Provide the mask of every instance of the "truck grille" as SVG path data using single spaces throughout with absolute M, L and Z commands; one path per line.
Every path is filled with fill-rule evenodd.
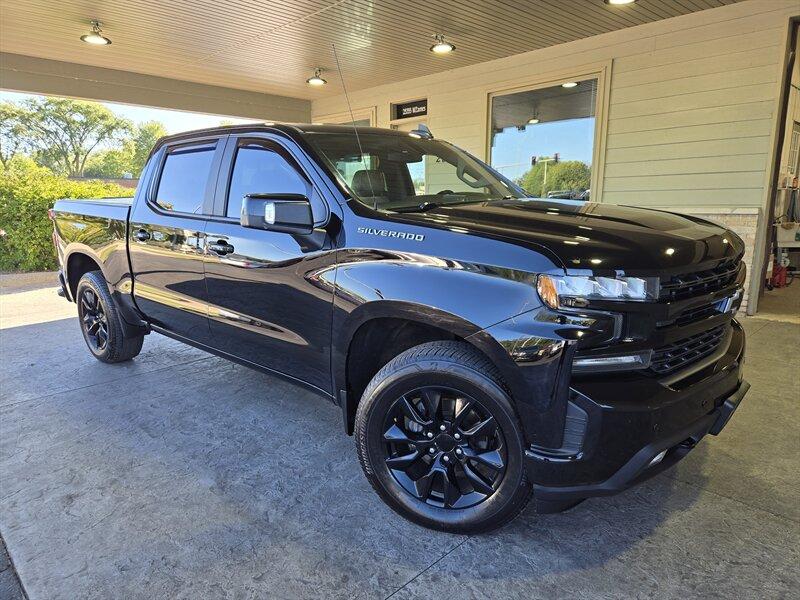
M 708 317 L 720 314 L 722 308 L 726 301 L 724 300 L 719 300 L 712 303 L 701 305 L 702 306 L 687 309 L 680 313 L 678 317 L 672 322 L 667 323 L 664 325 L 676 325 L 680 326 L 692 323 Z
M 654 373 L 658 375 L 665 375 L 687 366 L 713 353 L 717 348 L 723 339 L 729 325 L 725 324 L 712 329 L 677 341 L 671 344 L 657 348 L 653 352 L 650 369 Z
M 741 260 L 734 260 L 722 264 L 712 269 L 677 275 L 667 280 L 661 282 L 659 298 L 663 300 L 673 301 L 692 297 L 719 290 L 733 284 L 736 280 L 742 265 Z

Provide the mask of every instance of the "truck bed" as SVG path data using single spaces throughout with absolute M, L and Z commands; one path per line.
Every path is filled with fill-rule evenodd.
M 60 199 L 55 202 L 54 209 L 55 213 L 66 213 L 117 218 L 121 215 L 123 219 L 127 217 L 127 213 L 132 205 L 133 197 L 107 197 L 109 198 L 85 199 L 76 199 L 68 198 Z
M 103 198 L 101 199 L 63 199 L 56 201 L 53 209 L 54 231 L 54 240 L 60 259 L 60 264 L 67 265 L 73 252 L 78 252 L 91 258 L 103 272 L 108 282 L 117 282 L 127 278 L 129 270 L 126 247 L 127 223 L 132 204 L 132 198 Z

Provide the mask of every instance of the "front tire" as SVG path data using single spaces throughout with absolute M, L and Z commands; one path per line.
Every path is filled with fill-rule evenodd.
M 101 271 L 91 271 L 82 276 L 75 291 L 80 327 L 87 345 L 94 357 L 103 362 L 116 363 L 129 360 L 140 353 L 143 343 L 143 335 L 126 335 L 117 309 Z
M 464 342 L 441 341 L 422 344 L 401 353 L 380 370 L 367 386 L 357 410 L 355 427 L 358 455 L 364 472 L 374 489 L 391 508 L 409 520 L 429 528 L 462 534 L 479 533 L 498 528 L 517 516 L 530 500 L 532 488 L 524 469 L 524 444 L 521 426 L 496 368 L 481 354 Z

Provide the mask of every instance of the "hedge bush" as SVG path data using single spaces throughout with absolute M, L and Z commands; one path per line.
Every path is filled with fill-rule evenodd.
M 58 198 L 92 198 L 133 196 L 134 190 L 113 184 L 96 181 L 74 181 L 53 174 L 49 169 L 37 166 L 27 158 L 15 158 L 5 172 L 0 169 L 0 271 L 29 271 L 48 270 L 57 268 L 56 256 L 52 241 L 52 227 L 47 212 Z

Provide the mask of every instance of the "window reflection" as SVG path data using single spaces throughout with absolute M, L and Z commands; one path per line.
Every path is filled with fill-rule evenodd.
M 287 160 L 277 153 L 266 147 L 256 144 L 251 144 L 238 149 L 235 161 L 229 189 L 226 216 L 233 218 L 238 218 L 241 212 L 242 200 L 246 194 L 295 194 L 308 195 L 308 183 Z
M 492 128 L 491 166 L 519 184 L 531 195 L 537 197 L 588 199 L 590 195 L 591 165 L 594 144 L 595 112 L 597 97 L 597 79 L 579 80 L 573 87 L 556 86 L 494 96 L 491 105 Z
M 203 146 L 189 146 L 170 151 L 166 158 L 160 179 L 155 201 L 163 210 L 194 214 L 198 214 L 202 212 L 206 186 L 211 169 L 215 146 L 211 145 Z

